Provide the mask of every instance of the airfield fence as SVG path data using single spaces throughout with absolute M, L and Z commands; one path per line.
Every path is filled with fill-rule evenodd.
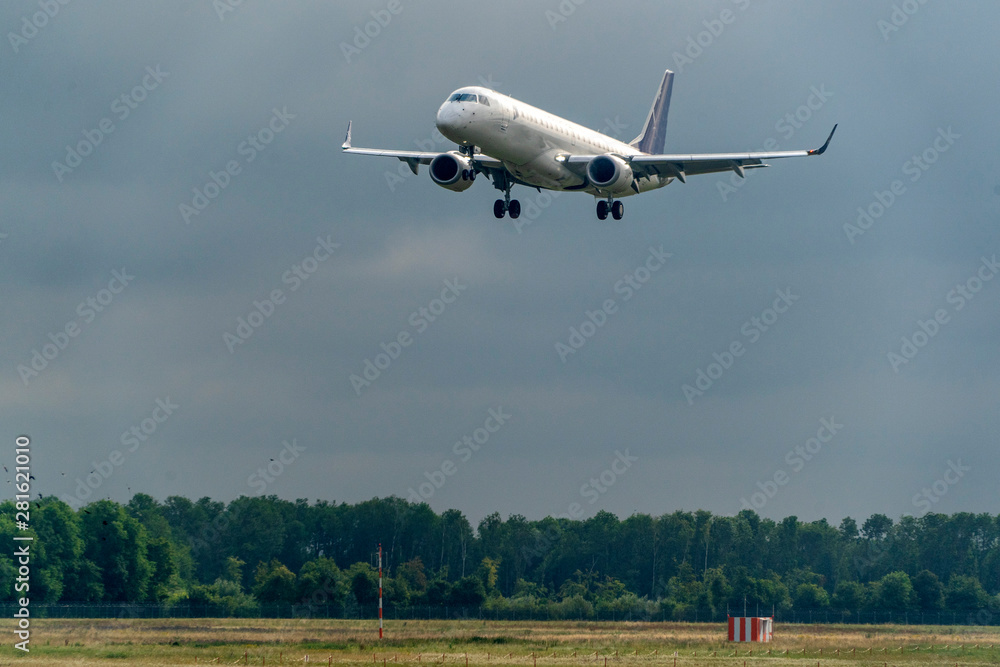
M 377 618 L 377 609 L 353 605 L 277 604 L 261 604 L 234 610 L 217 605 L 172 604 L 90 603 L 32 603 L 31 610 L 32 618 L 224 618 L 229 617 L 289 619 L 300 618 L 343 619 L 363 620 Z M 529 610 L 495 610 L 477 606 L 386 606 L 383 614 L 386 620 L 483 620 L 534 621 L 564 620 L 654 622 L 726 622 L 726 611 L 689 610 L 679 613 L 664 610 L 659 613 L 641 613 L 598 610 L 579 616 L 555 613 L 551 609 Z M 875 610 L 858 611 L 819 609 L 815 610 L 778 610 L 774 612 L 775 623 L 794 624 L 846 624 L 959 625 L 1000 626 L 1000 614 L 988 609 L 976 610 L 905 611 Z M 19 607 L 12 602 L 0 603 L 0 615 L 11 618 Z M 747 615 L 770 615 L 768 610 L 747 609 Z M 740 615 L 742 610 L 731 610 L 732 616 Z

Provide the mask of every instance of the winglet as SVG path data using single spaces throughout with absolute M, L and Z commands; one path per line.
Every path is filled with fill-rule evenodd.
M 838 125 L 835 124 L 830 134 L 824 144 L 819 148 L 808 151 L 808 155 L 821 155 L 825 152 L 828 147 L 833 136 L 836 130 Z
M 346 136 L 343 144 L 342 145 L 342 149 L 347 149 L 351 148 L 351 133 L 352 121 L 349 121 Z

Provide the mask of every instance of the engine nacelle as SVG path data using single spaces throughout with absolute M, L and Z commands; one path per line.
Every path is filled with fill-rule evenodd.
M 591 184 L 603 193 L 615 195 L 624 194 L 630 190 L 634 179 L 633 173 L 629 164 L 617 156 L 607 154 L 594 157 L 587 166 L 587 177 Z
M 447 152 L 439 155 L 432 160 L 429 166 L 430 176 L 435 183 L 450 190 L 460 192 L 469 188 L 473 183 L 470 177 L 474 174 L 471 164 L 465 156 L 455 152 Z

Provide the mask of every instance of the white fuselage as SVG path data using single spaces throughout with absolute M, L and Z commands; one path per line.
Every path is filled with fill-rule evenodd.
M 628 144 L 492 90 L 480 87 L 465 87 L 454 91 L 438 110 L 435 123 L 442 135 L 462 146 L 476 146 L 485 155 L 501 160 L 508 171 L 522 181 L 531 185 L 554 190 L 579 190 L 599 196 L 603 194 L 588 184 L 586 178 L 557 159 L 561 156 L 614 154 L 623 157 L 642 153 Z M 662 187 L 671 181 L 673 177 L 655 176 L 635 178 L 635 189 L 620 196 Z

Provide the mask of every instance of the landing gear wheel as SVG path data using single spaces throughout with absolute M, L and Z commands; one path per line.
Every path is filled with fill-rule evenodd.
M 608 202 L 602 200 L 597 203 L 597 216 L 599 220 L 606 220 L 608 216 Z
M 624 207 L 622 201 L 615 201 L 611 206 L 611 213 L 614 220 L 621 220 L 623 216 L 624 212 Z
M 497 219 L 501 219 L 504 217 L 506 208 L 504 200 L 500 199 L 497 199 L 494 204 L 493 210 L 494 214 Z
M 508 211 L 512 219 L 516 219 L 520 216 L 521 208 L 520 204 L 518 200 L 510 200 L 508 207 Z

